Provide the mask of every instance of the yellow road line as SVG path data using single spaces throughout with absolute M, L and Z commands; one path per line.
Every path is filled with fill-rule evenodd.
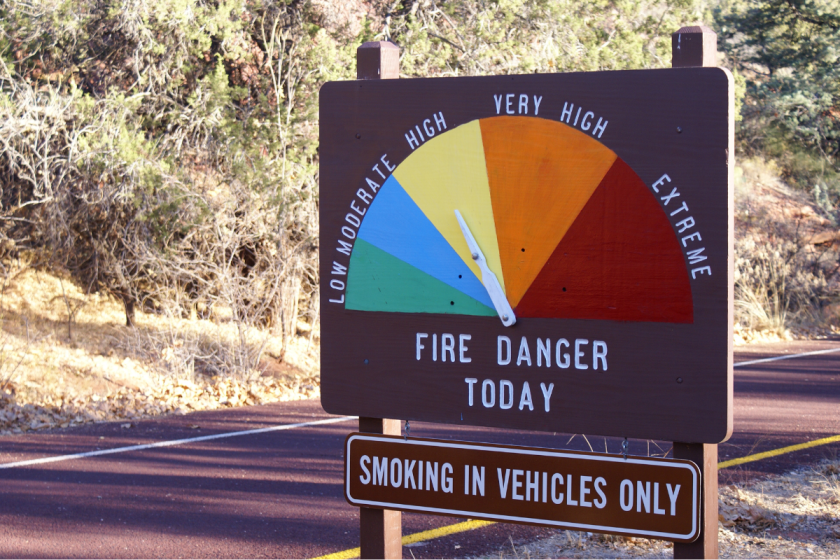
M 476 520 L 470 520 L 468 521 L 420 532 L 402 537 L 402 544 L 403 546 L 418 542 L 435 539 L 454 534 L 476 529 L 494 524 L 496 522 Z M 319 557 L 313 560 L 326 560 L 352 559 L 360 557 L 360 548 L 355 548 Z
M 718 463 L 718 470 L 742 464 L 761 460 L 797 451 L 840 441 L 840 435 L 833 436 L 743 457 L 729 460 Z M 422 541 L 431 540 L 458 533 L 476 529 L 494 524 L 496 522 L 473 520 L 403 536 L 402 541 L 403 546 Z M 354 559 L 360 557 L 360 548 L 354 548 L 319 557 L 313 560 L 329 560 Z
M 756 454 L 729 460 L 718 463 L 718 469 L 723 469 L 729 467 L 751 462 L 757 461 L 780 455 L 789 453 L 800 450 L 836 442 L 840 442 L 840 435 L 837 435 L 820 439 Z

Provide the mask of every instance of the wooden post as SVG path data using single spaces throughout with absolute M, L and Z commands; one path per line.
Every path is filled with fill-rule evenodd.
M 699 538 L 694 543 L 674 543 L 674 558 L 719 558 L 718 531 L 718 471 L 717 466 L 718 448 L 717 444 L 703 444 L 674 442 L 673 451 L 673 458 L 691 460 L 699 466 L 702 475 L 701 488 L 700 521 L 701 525 Z M 681 28 L 672 35 L 672 67 L 717 67 L 716 32 L 705 26 L 691 26 Z
M 718 540 L 718 471 L 717 464 L 718 448 L 717 444 L 704 444 L 682 443 L 675 442 L 673 449 L 673 458 L 691 460 L 700 468 L 702 480 L 701 487 L 700 521 L 701 525 L 700 534 L 697 540 L 692 543 L 674 543 L 674 558 L 718 558 L 719 553 Z
M 402 559 L 401 519 L 401 511 L 376 509 L 360 507 L 360 558 L 365 559 Z M 393 435 L 400 435 L 400 420 L 359 417 L 359 431 L 362 432 Z
M 387 510 L 360 507 L 360 555 L 362 559 L 402 559 L 401 511 Z M 382 41 L 380 42 L 366 42 L 357 48 L 357 79 L 363 80 L 378 79 L 399 79 L 399 48 L 391 42 Z M 396 435 L 401 433 L 400 420 L 359 417 L 359 432 Z
M 399 47 L 390 42 L 381 41 L 379 42 L 366 42 L 357 48 L 357 79 L 399 79 Z
M 689 26 L 680 28 L 677 32 L 672 34 L 672 67 L 717 67 L 716 33 L 707 26 Z

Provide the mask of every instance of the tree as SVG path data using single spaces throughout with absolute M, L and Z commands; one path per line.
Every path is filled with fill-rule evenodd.
M 747 78 L 747 98 L 743 110 L 745 120 L 738 135 L 748 149 L 761 149 L 780 159 L 794 182 L 812 189 L 820 202 L 830 191 L 835 199 L 840 191 L 840 59 L 840 0 L 734 0 L 720 5 L 714 14 L 719 32 L 720 47 L 727 55 L 731 64 Z

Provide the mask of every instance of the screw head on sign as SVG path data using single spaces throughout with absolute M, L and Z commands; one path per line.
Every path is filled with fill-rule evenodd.
M 472 253 L 471 256 L 473 260 L 478 260 L 479 257 L 477 253 Z

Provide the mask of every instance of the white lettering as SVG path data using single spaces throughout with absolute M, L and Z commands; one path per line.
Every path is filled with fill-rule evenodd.
M 550 339 L 546 338 L 544 344 L 541 338 L 537 338 L 537 363 L 538 367 L 541 367 L 543 358 L 545 359 L 546 367 L 551 367 L 551 362 Z
M 567 500 L 567 505 L 576 506 L 578 505 L 578 501 L 572 498 L 572 488 L 573 490 L 572 481 L 572 475 L 567 473 L 567 481 L 566 488 L 568 493 Z
M 659 486 L 660 486 L 659 482 L 655 482 L 654 485 L 653 508 L 654 508 L 653 513 L 659 515 L 665 515 L 665 510 L 659 507 Z
M 420 361 L 421 357 L 421 350 L 426 348 L 422 343 L 422 339 L 428 338 L 428 333 L 416 333 L 416 360 Z
M 598 370 L 598 361 L 600 360 L 602 364 L 603 371 L 607 371 L 607 345 L 605 341 L 593 341 L 593 369 Z
M 519 477 L 523 475 L 525 471 L 517 469 L 513 469 L 512 474 L 513 472 L 512 481 L 511 496 L 513 500 L 524 500 L 524 496 L 517 493 L 517 489 L 522 487 L 523 483 L 519 481 Z
M 402 484 L 402 460 L 395 458 L 391 460 L 390 467 L 390 471 L 391 485 L 396 488 L 400 487 Z
M 702 252 L 706 249 L 703 247 L 698 249 L 689 251 L 687 252 L 687 256 L 690 264 L 695 264 L 703 261 L 707 259 L 706 255 L 702 255 Z
M 497 361 L 498 365 L 506 365 L 510 364 L 511 360 L 511 341 L 507 336 L 499 335 L 497 339 Z M 505 355 L 503 358 L 503 344 L 505 348 Z
M 686 202 L 684 201 L 683 201 L 681 206 L 676 209 L 670 213 L 670 216 L 673 216 L 683 211 L 688 211 L 689 209 Z
M 664 182 L 671 182 L 671 178 L 666 174 L 663 174 L 663 176 L 659 178 L 656 182 L 653 183 L 652 188 L 657 194 L 659 191 L 658 186 L 660 186 L 664 184 Z
M 667 206 L 672 199 L 680 196 L 680 194 L 677 189 L 678 188 L 674 187 L 671 193 L 660 198 L 663 202 L 663 206 Z
M 486 467 L 482 466 L 479 472 L 478 467 L 474 466 L 472 468 L 472 495 L 478 495 L 485 496 L 485 468 Z
M 513 384 L 508 380 L 501 380 L 499 383 L 499 405 L 501 409 L 506 410 L 512 408 L 513 404 Z M 508 396 L 509 397 L 506 401 L 505 394 L 505 390 L 507 390 Z
M 379 457 L 373 457 L 373 485 L 388 486 L 388 464 L 389 462 L 387 458 L 380 459 Z
M 677 484 L 673 490 L 670 483 L 666 484 L 666 485 L 669 496 L 670 504 L 670 515 L 675 517 L 676 507 L 676 503 L 677 497 L 679 493 L 681 485 Z
M 495 404 L 495 387 L 494 383 L 490 380 L 484 380 L 482 384 L 482 403 L 485 408 L 492 408 Z
M 602 487 L 606 486 L 606 481 L 603 477 L 599 477 L 595 479 L 595 490 L 599 497 L 598 499 L 594 500 L 594 504 L 596 508 L 600 509 L 604 508 L 607 502 L 605 494 L 602 489 Z
M 592 132 L 593 136 L 597 133 L 598 138 L 602 138 L 601 137 L 609 121 L 604 120 L 602 125 L 602 119 L 603 118 L 599 117 L 598 121 Z
M 416 489 L 416 486 L 414 476 L 414 472 L 415 463 L 417 463 L 417 460 L 413 460 L 409 463 L 409 459 L 405 459 L 404 462 L 405 463 L 404 470 L 405 477 L 404 482 L 404 487 L 409 489 L 409 480 L 411 483 L 411 489 Z
M 441 339 L 441 361 L 445 363 L 447 361 L 446 357 L 448 352 L 450 357 L 450 361 L 454 363 L 455 361 L 454 346 L 455 348 L 455 340 L 453 335 L 448 333 L 443 333 Z
M 645 513 L 650 513 L 650 482 L 645 482 L 644 486 L 642 485 L 642 481 L 637 481 L 636 490 L 637 499 L 636 500 L 636 508 L 637 512 L 641 513 L 642 505 L 644 505 Z
M 568 102 L 564 102 L 564 106 L 562 111 L 560 120 L 561 122 L 565 121 L 566 123 L 570 123 L 571 115 L 574 108 L 574 104 L 569 104 Z M 568 110 L 566 109 L 569 105 Z
M 426 460 L 426 490 L 429 491 L 433 489 L 434 491 L 438 491 L 438 462 L 432 463 Z
M 451 475 L 453 472 L 453 466 L 449 463 L 444 463 L 441 470 L 441 487 L 444 493 L 453 493 L 453 479 Z
M 525 492 L 525 501 L 531 501 L 531 497 L 533 494 L 533 501 L 539 501 L 539 472 L 533 471 L 526 471 Z M 533 474 L 533 482 L 530 476 Z
M 570 354 L 562 352 L 562 347 L 564 346 L 568 348 L 570 346 L 568 340 L 562 338 L 557 341 L 556 345 L 555 354 L 555 363 L 561 368 L 566 369 L 570 367 L 571 359 Z
M 429 119 L 425 119 L 422 124 L 423 125 L 423 129 L 426 134 L 429 138 L 433 137 L 435 133 L 435 129 L 431 125 L 431 120 Z
M 506 499 L 507 490 L 509 482 L 510 473 L 510 469 L 505 469 L 505 476 L 503 477 L 501 468 L 497 468 L 498 477 L 500 489 L 500 494 L 502 499 Z
M 589 111 L 585 113 L 585 114 L 581 123 L 581 130 L 588 131 L 591 126 L 591 119 L 595 116 L 593 112 Z
M 362 484 L 366 485 L 371 482 L 371 477 L 370 472 L 366 465 L 366 464 L 370 464 L 370 457 L 364 454 L 360 459 L 360 467 L 363 471 L 365 473 L 359 477 Z M 677 491 L 680 490 L 678 486 Z M 670 491 L 670 484 L 669 489 Z
M 529 97 L 525 94 L 520 94 L 519 98 L 519 102 L 518 109 L 519 114 L 528 114 L 528 103 Z
M 471 408 L 474 403 L 474 395 L 473 397 L 475 383 L 477 383 L 477 378 L 465 378 L 465 383 L 467 383 L 469 389 L 468 404 Z
M 352 248 L 352 244 L 339 239 L 338 242 L 341 246 L 336 248 L 337 251 L 348 256 L 350 256 Z
M 680 228 L 678 233 L 682 233 L 686 230 L 690 228 L 695 226 L 695 221 L 692 216 L 687 218 L 677 223 L 676 222 L 676 226 Z
M 383 155 L 380 159 L 380 160 L 385 166 L 388 171 L 391 172 L 395 169 L 396 166 L 391 166 L 389 160 L 385 159 L 387 158 L 387 154 L 383 154 Z
M 589 368 L 588 365 L 581 362 L 580 359 L 584 357 L 584 352 L 580 347 L 589 343 L 588 339 L 575 339 L 575 369 L 585 370 Z
M 545 408 L 545 412 L 550 412 L 550 397 L 553 391 L 554 384 L 550 383 L 548 387 L 546 387 L 545 383 L 540 383 L 541 388 L 544 398 Z
M 535 107 L 534 116 L 538 115 L 539 107 L 541 102 L 543 98 L 542 96 L 536 97 L 538 96 L 534 95 L 534 103 Z
M 529 384 L 526 380 L 523 384 L 522 394 L 520 399 L 519 408 L 520 412 L 526 405 L 530 411 L 534 410 Z
M 684 237 L 682 237 L 681 241 L 683 245 L 683 247 L 687 247 L 686 240 L 695 239 L 700 242 L 702 239 L 699 232 L 696 232 Z
M 704 266 L 706 267 L 703 267 L 692 269 L 692 278 L 695 279 L 697 273 L 701 273 L 701 275 L 704 271 L 706 274 L 711 275 L 712 274 L 711 269 L 709 266 Z
M 587 500 L 586 497 L 591 491 L 586 485 L 593 480 L 591 476 L 580 476 L 580 490 L 579 499 L 581 507 L 592 507 L 591 501 Z
M 625 479 L 620 483 L 620 506 L 623 511 L 630 511 L 633 506 L 633 486 L 632 481 Z
M 469 363 L 472 361 L 471 358 L 466 356 L 466 352 L 468 351 L 468 347 L 466 346 L 465 342 L 471 340 L 471 335 L 459 334 L 459 359 L 460 363 Z
M 551 496 L 552 502 L 556 504 L 560 504 L 563 502 L 564 496 L 562 492 L 558 492 L 557 489 L 558 483 L 561 487 L 564 483 L 562 474 L 556 473 L 552 474 L 552 481 Z
M 521 365 L 522 361 L 526 361 L 528 366 L 532 365 L 530 356 L 530 352 L 526 337 L 522 336 L 517 361 L 517 366 Z

